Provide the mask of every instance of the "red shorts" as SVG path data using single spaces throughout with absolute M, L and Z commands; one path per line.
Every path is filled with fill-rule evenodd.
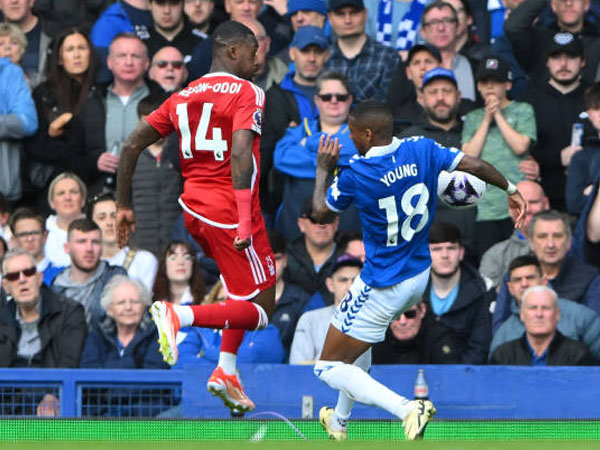
M 237 235 L 237 229 L 219 228 L 206 223 L 184 211 L 185 227 L 204 250 L 205 254 L 215 260 L 220 271 L 228 296 L 233 299 L 246 300 L 254 297 L 260 292 L 275 285 L 275 262 L 262 216 L 260 222 L 253 221 L 252 244 L 246 249 L 242 251 L 236 250 L 233 245 L 234 239 Z

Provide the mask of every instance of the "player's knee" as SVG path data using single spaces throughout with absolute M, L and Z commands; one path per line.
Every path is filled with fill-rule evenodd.
M 268 325 L 269 321 L 268 315 L 261 305 L 257 304 L 258 303 L 253 303 L 253 304 L 257 310 L 259 316 L 258 319 L 258 323 L 256 329 L 257 330 L 264 329 Z
M 332 386 L 332 383 L 335 379 L 335 374 L 340 366 L 344 365 L 344 363 L 339 361 L 327 361 L 319 360 L 315 365 L 313 371 L 316 376 L 322 381 L 326 383 L 327 385 Z

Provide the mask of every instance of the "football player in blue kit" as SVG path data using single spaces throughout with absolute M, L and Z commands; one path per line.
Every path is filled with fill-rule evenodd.
M 441 171 L 462 170 L 506 191 L 517 229 L 525 219 L 526 203 L 514 185 L 507 181 L 503 175 L 485 161 L 467 156 L 455 148 L 445 148 L 429 138 L 416 137 L 399 140 L 393 136 L 393 117 L 386 104 L 369 100 L 358 105 L 350 112 L 349 125 L 352 139 L 359 154 L 352 158 L 349 168 L 336 175 L 331 186 L 327 186 L 328 175 L 336 166 L 340 147 L 337 140 L 322 139 L 319 147 L 312 215 L 313 221 L 327 223 L 353 202 L 358 209 L 363 229 L 366 261 L 360 274 L 355 280 L 349 292 L 337 309 L 330 325 L 321 356 L 314 369 L 315 374 L 330 387 L 340 391 L 336 408 L 322 407 L 319 416 L 321 423 L 332 439 L 343 440 L 347 438 L 347 423 L 354 401 L 377 406 L 402 419 L 406 438 L 410 440 L 422 438 L 427 424 L 436 412 L 432 402 L 425 400 L 410 400 L 392 391 L 368 375 L 370 357 L 366 357 L 372 345 L 383 340 L 389 323 L 420 301 L 428 280 L 431 262 L 428 244 L 428 234 L 436 206 L 438 176 Z

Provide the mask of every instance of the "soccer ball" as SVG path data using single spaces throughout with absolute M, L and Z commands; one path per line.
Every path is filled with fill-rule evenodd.
M 442 171 L 439 175 L 438 180 L 438 197 L 447 205 L 456 209 L 462 209 L 476 206 L 479 201 L 486 191 L 486 183 L 478 178 L 468 173 L 460 171 L 454 171 L 450 173 L 446 171 Z

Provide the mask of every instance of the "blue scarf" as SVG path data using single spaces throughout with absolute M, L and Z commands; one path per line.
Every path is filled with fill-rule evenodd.
M 395 47 L 397 51 L 404 50 L 409 50 L 415 43 L 420 22 L 427 0 L 413 0 L 409 9 L 398 25 L 398 34 Z M 388 47 L 392 46 L 391 38 L 392 34 L 392 16 L 393 0 L 380 0 L 378 9 L 377 32 L 377 41 Z

